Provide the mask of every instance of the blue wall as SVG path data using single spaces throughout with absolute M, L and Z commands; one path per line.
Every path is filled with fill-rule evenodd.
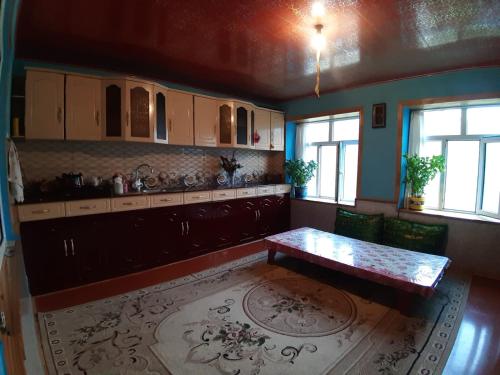
M 3 227 L 6 239 L 15 239 L 16 237 L 12 229 L 9 208 L 8 192 L 7 171 L 6 145 L 5 138 L 9 135 L 10 129 L 10 104 L 12 73 L 14 57 L 15 33 L 18 12 L 20 0 L 3 0 L 2 4 L 0 24 L 1 32 L 1 42 L 0 89 L 0 137 L 2 140 L 0 143 L 0 189 Z
M 395 81 L 325 94 L 318 99 L 314 97 L 293 100 L 286 102 L 283 108 L 288 116 L 304 115 L 360 106 L 364 107 L 364 119 L 361 184 L 361 198 L 394 201 L 395 197 L 395 185 L 401 182 L 396 180 L 396 164 L 397 140 L 397 112 L 399 103 L 406 100 L 488 93 L 500 93 L 500 67 L 480 68 L 463 70 Z M 372 104 L 387 103 L 386 112 L 386 128 L 380 129 L 371 129 L 371 122 Z

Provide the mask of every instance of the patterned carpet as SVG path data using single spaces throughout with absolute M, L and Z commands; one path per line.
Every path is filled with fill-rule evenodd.
M 46 362 L 50 375 L 127 375 L 202 374 L 211 375 L 262 374 L 440 374 L 446 362 L 461 321 L 470 283 L 466 277 L 448 274 L 439 285 L 437 293 L 430 300 L 418 299 L 409 317 L 394 309 L 395 294 L 392 289 L 359 280 L 285 257 L 279 259 L 276 266 L 266 265 L 264 252 L 229 263 L 179 279 L 103 300 L 62 310 L 39 314 L 39 319 Z

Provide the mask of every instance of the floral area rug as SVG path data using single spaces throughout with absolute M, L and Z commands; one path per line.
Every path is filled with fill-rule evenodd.
M 434 297 L 419 300 L 414 311 L 407 317 L 394 308 L 394 290 L 362 281 L 284 257 L 274 266 L 265 263 L 266 253 L 260 253 L 179 279 L 111 298 L 38 315 L 47 367 L 50 375 L 151 375 L 204 374 L 208 375 L 269 374 L 439 374 L 444 366 L 460 324 L 470 283 L 466 277 L 448 275 L 442 280 Z

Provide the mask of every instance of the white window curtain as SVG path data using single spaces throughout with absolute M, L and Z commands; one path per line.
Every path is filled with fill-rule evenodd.
M 420 145 L 422 141 L 423 131 L 422 127 L 423 123 L 423 111 L 412 111 L 410 117 L 409 141 L 408 154 L 410 155 L 419 154 L 420 149 Z
M 301 123 L 298 123 L 296 127 L 296 134 L 295 155 L 295 159 L 302 159 L 304 154 L 305 143 L 305 124 Z
M 422 141 L 423 135 L 423 128 L 422 130 L 423 122 L 423 111 L 417 110 L 412 110 L 410 116 L 410 124 L 409 135 L 408 154 L 411 155 L 419 155 L 420 149 L 420 145 Z M 406 183 L 405 185 L 405 194 L 404 207 L 408 209 L 408 198 L 410 195 L 410 190 Z

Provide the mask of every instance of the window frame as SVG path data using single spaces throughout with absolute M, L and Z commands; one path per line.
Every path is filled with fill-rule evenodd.
M 359 177 L 360 149 L 360 142 L 362 127 L 362 111 L 355 111 L 352 116 L 342 116 L 342 114 L 336 114 L 327 119 L 323 119 L 315 121 L 304 122 L 305 126 L 321 122 L 329 122 L 329 141 L 312 142 L 308 144 L 304 144 L 304 147 L 316 147 L 316 159 L 318 163 L 318 168 L 315 175 L 316 179 L 316 195 L 308 195 L 309 198 L 317 198 L 326 200 L 330 200 L 335 203 L 353 205 L 355 204 L 357 197 L 360 175 Z M 321 195 L 321 170 L 322 166 L 321 157 L 321 146 L 337 146 L 336 152 L 335 193 L 335 197 Z M 354 144 L 358 146 L 358 163 L 356 173 L 356 186 L 355 197 L 353 201 L 347 201 L 343 199 L 344 195 L 343 187 L 345 175 L 345 147 L 350 144 Z M 334 125 L 336 121 L 358 119 L 358 140 L 350 140 L 334 141 Z
M 443 107 L 425 108 L 420 108 L 420 110 L 425 111 L 453 109 L 461 108 L 461 126 L 460 135 L 443 135 L 423 136 L 420 143 L 441 141 L 441 154 L 445 159 L 445 166 L 448 166 L 448 143 L 451 141 L 475 141 L 479 143 L 478 174 L 476 188 L 476 202 L 474 211 L 469 211 L 445 208 L 446 185 L 447 167 L 440 176 L 439 191 L 438 207 L 429 207 L 432 209 L 449 212 L 481 215 L 500 219 L 500 203 L 497 214 L 482 210 L 482 206 L 484 185 L 484 176 L 486 144 L 492 142 L 500 142 L 500 135 L 496 134 L 485 134 L 471 135 L 467 134 L 467 109 L 471 108 L 499 106 L 499 103 L 459 105 L 447 106 L 443 102 Z

